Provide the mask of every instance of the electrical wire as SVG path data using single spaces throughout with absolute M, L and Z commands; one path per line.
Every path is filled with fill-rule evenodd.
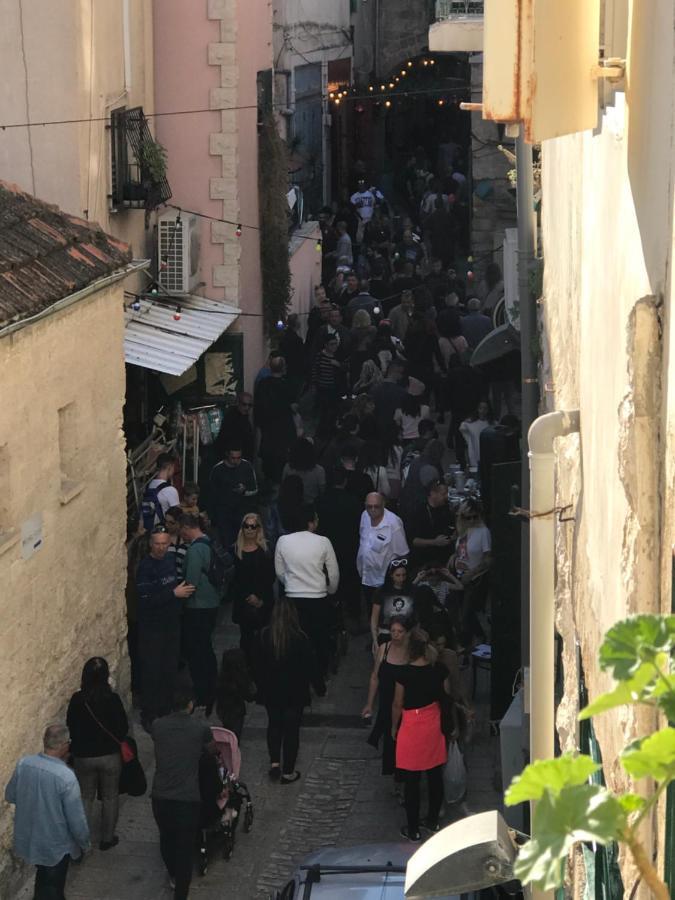
M 395 89 L 361 94 L 347 94 L 341 98 L 341 102 L 360 102 L 368 100 L 375 101 L 393 98 L 406 98 L 416 96 L 446 94 L 450 93 L 449 88 L 439 87 L 423 89 L 395 91 Z M 101 122 L 111 123 L 110 115 L 89 117 L 52 120 L 0 123 L 0 131 L 12 129 L 31 127 L 44 127 Z M 144 113 L 146 119 L 165 117 L 249 110 L 259 110 L 258 103 L 238 106 L 211 108 L 200 108 Z M 454 78 L 444 79 L 466 85 L 464 79 Z M 287 107 L 283 104 L 273 104 L 271 108 L 282 110 Z M 324 95 L 323 99 L 327 101 L 333 99 Z
M 164 205 L 176 210 L 180 213 L 190 214 L 205 219 L 235 226 L 241 229 L 247 229 L 255 231 L 262 231 L 261 227 L 237 221 L 225 219 L 175 205 L 169 203 Z M 321 249 L 323 241 L 322 236 L 314 237 L 303 235 L 293 234 L 292 238 L 315 242 L 317 246 L 317 251 Z

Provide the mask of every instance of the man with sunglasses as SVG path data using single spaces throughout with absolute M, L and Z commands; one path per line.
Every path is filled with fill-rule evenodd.
M 179 583 L 176 571 L 174 555 L 167 552 L 171 543 L 170 535 L 164 526 L 155 527 L 150 535 L 149 554 L 139 562 L 136 578 L 138 600 L 137 607 L 138 631 L 138 654 L 141 666 L 141 687 L 142 701 L 141 724 L 148 732 L 153 719 L 169 712 L 172 700 L 179 660 L 180 644 L 180 614 L 183 601 L 194 593 L 195 588 L 184 581 Z

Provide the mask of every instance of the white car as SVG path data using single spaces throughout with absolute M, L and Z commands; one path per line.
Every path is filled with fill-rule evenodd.
M 271 900 L 359 900 L 404 900 L 404 886 L 407 861 L 420 846 L 409 843 L 384 843 L 320 850 L 306 857 L 298 867 L 293 878 L 279 891 L 272 895 Z M 460 900 L 458 895 L 448 894 L 438 900 Z M 464 894 L 461 900 L 477 900 L 478 895 Z

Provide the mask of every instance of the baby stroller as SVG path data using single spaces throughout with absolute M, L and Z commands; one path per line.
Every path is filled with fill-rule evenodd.
M 211 838 L 216 836 L 222 839 L 222 855 L 225 860 L 230 860 L 234 849 L 236 829 L 239 821 L 243 816 L 243 830 L 248 833 L 252 828 L 254 812 L 250 794 L 245 784 L 239 781 L 241 756 L 236 735 L 223 727 L 212 727 L 211 731 L 217 747 L 217 755 L 205 753 L 201 760 L 199 773 L 201 798 L 201 813 L 198 866 L 200 875 L 205 875 L 208 868 L 208 845 Z

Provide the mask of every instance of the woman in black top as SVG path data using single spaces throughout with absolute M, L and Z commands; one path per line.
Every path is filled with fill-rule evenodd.
M 300 627 L 295 605 L 285 597 L 277 600 L 273 608 L 270 624 L 261 634 L 260 673 L 260 684 L 268 715 L 267 741 L 270 758 L 270 776 L 273 780 L 280 779 L 283 785 L 299 780 L 300 774 L 295 768 L 299 745 L 299 732 L 303 710 L 310 702 L 310 683 L 319 697 L 325 695 L 325 687 L 310 641 Z
M 391 735 L 392 721 L 391 717 L 397 674 L 409 663 L 408 646 L 408 636 L 411 626 L 410 621 L 402 616 L 392 616 L 389 622 L 389 640 L 379 646 L 370 679 L 368 696 L 366 704 L 362 711 L 362 717 L 367 720 L 371 718 L 376 692 L 378 696 L 378 711 L 374 726 L 368 739 L 368 743 L 377 748 L 381 737 L 383 742 L 382 763 L 382 775 L 395 774 L 395 744 Z
M 412 627 L 415 611 L 413 596 L 413 585 L 409 577 L 408 560 L 403 558 L 392 560 L 388 568 L 383 585 L 375 591 L 372 601 L 371 619 L 370 623 L 371 629 L 373 654 L 376 658 L 379 646 L 386 643 L 390 640 L 390 631 L 389 627 L 392 616 L 400 616 L 408 622 L 408 629 Z
M 422 773 L 426 773 L 428 781 L 428 816 L 423 825 L 428 831 L 437 831 L 439 813 L 443 798 L 443 768 L 447 758 L 446 740 L 441 729 L 441 703 L 444 693 L 449 693 L 446 670 L 435 665 L 436 653 L 429 648 L 428 635 L 418 627 L 410 633 L 409 644 L 410 664 L 396 673 L 396 685 L 392 710 L 392 736 L 396 741 L 396 767 L 404 771 L 405 783 L 405 803 L 407 823 L 400 831 L 403 836 L 414 842 L 421 840 L 419 829 L 420 785 Z
M 94 801 L 98 793 L 102 800 L 102 813 L 100 850 L 108 850 L 120 841 L 114 833 L 118 818 L 119 800 L 119 780 L 121 767 L 120 742 L 126 737 L 128 730 L 127 716 L 119 696 L 112 689 L 109 683 L 109 669 L 106 659 L 95 657 L 88 660 L 83 667 L 80 690 L 71 697 L 67 713 L 67 723 L 71 738 L 71 752 L 74 758 L 74 767 L 80 786 L 85 811 L 90 824 Z
M 234 577 L 230 587 L 229 594 L 233 602 L 232 617 L 234 623 L 240 626 L 240 647 L 245 653 L 248 666 L 254 681 L 257 681 L 256 674 L 255 646 L 260 631 L 269 621 L 273 599 L 273 587 L 275 575 L 273 562 L 267 550 L 267 544 L 260 516 L 255 511 L 244 515 L 234 548 Z

